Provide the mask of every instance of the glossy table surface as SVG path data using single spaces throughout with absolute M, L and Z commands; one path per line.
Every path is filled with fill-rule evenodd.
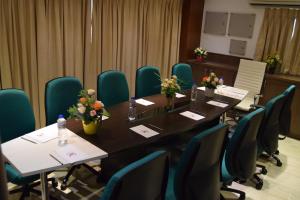
M 203 91 L 197 90 L 197 100 L 192 102 L 190 100 L 190 91 L 185 91 L 186 97 L 180 98 L 175 98 L 175 105 L 173 110 L 168 112 L 163 109 L 167 101 L 165 96 L 159 94 L 154 96 L 144 97 L 144 99 L 154 102 L 154 104 L 149 106 L 144 106 L 137 103 L 137 111 L 138 119 L 133 122 L 128 121 L 128 111 L 129 103 L 125 102 L 109 108 L 107 108 L 111 115 L 109 119 L 103 121 L 102 125 L 94 135 L 86 135 L 83 131 L 81 121 L 75 120 L 68 120 L 67 127 L 81 137 L 107 152 L 109 156 L 116 153 L 135 147 L 138 147 L 161 140 L 166 140 L 171 137 L 202 126 L 221 116 L 224 113 L 232 108 L 240 102 L 240 100 L 235 99 L 219 95 L 216 95 L 212 98 L 205 97 Z M 129 129 L 131 128 L 138 125 L 144 125 L 161 134 L 149 138 L 145 138 Z M 185 111 L 190 111 L 204 116 L 205 118 L 198 121 L 193 120 L 180 115 L 180 113 Z M 213 100 L 228 104 L 228 106 L 224 108 L 214 106 L 205 103 L 210 100 Z

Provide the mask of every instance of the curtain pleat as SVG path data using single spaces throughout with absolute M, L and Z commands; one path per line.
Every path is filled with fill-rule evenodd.
M 257 43 L 255 56 L 255 60 L 264 61 L 268 56 L 276 53 L 279 54 L 282 59 L 282 63 L 280 71 L 282 73 L 290 74 L 295 75 L 300 75 L 300 61 L 299 57 L 300 53 L 300 29 L 299 31 L 300 22 L 299 20 L 300 10 L 296 9 L 280 8 L 266 8 L 263 22 Z

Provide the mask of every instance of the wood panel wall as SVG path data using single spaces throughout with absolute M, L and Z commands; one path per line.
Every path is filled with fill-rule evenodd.
M 182 61 L 193 58 L 194 57 L 193 52 L 194 49 L 200 45 L 201 32 L 203 13 L 204 4 L 204 0 L 183 0 L 182 16 L 181 31 L 180 41 L 179 60 Z

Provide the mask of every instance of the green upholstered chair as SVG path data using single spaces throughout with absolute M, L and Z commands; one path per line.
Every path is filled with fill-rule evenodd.
M 171 168 L 169 176 L 169 180 L 166 195 L 166 199 L 173 200 L 184 200 L 207 199 L 219 199 L 220 195 L 220 169 L 221 163 L 220 158 L 221 158 L 225 135 L 226 135 L 227 126 L 220 124 L 200 133 L 192 138 L 188 144 L 186 149 L 183 153 L 176 167 Z
M 6 142 L 13 139 L 35 130 L 35 120 L 33 110 L 26 94 L 22 90 L 14 89 L 5 89 L 0 91 L 0 120 L 1 122 L 0 126 L 2 142 Z M 5 167 L 7 175 L 8 181 L 23 187 L 9 192 L 11 193 L 22 192 L 21 200 L 22 199 L 29 195 L 29 192 L 40 194 L 40 191 L 35 190 L 33 187 L 39 184 L 38 182 L 33 184 L 30 183 L 39 179 L 39 175 L 30 176 L 24 177 L 13 167 L 9 164 L 5 162 Z M 55 179 L 51 179 L 54 184 Z
M 128 84 L 124 73 L 117 71 L 109 70 L 111 71 L 106 71 L 98 75 L 97 82 L 97 98 L 103 102 L 106 107 L 109 107 L 129 100 L 129 93 Z
M 192 71 L 191 66 L 189 64 L 181 63 L 177 63 L 179 64 L 175 64 L 172 68 L 172 75 L 176 75 L 178 79 L 178 83 L 181 87 L 182 91 L 183 90 L 191 89 L 193 85 L 194 81 L 193 83 Z
M 46 121 L 46 125 L 50 125 L 51 124 L 56 123 L 59 114 L 63 114 L 66 119 L 68 117 L 68 113 L 67 111 L 69 107 L 77 103 L 78 99 L 78 95 L 81 90 L 82 90 L 82 86 L 80 82 L 77 78 L 73 77 L 61 77 L 50 80 L 46 83 L 45 90 L 45 103 Z
M 278 150 L 278 139 L 280 131 L 280 117 L 285 101 L 285 96 L 282 94 L 279 95 L 274 97 L 265 104 L 265 113 L 258 135 L 258 154 L 262 156 L 267 156 L 267 157 L 269 161 L 271 157 L 272 158 L 276 161 L 276 165 L 280 167 L 282 163 L 279 158 L 275 155 Z
M 226 187 L 234 180 L 237 179 L 244 181 L 254 176 L 257 181 L 257 186 L 259 190 L 262 186 L 263 182 L 255 173 L 256 169 L 257 151 L 257 136 L 264 114 L 264 108 L 260 108 L 243 117 L 239 122 L 234 132 L 231 135 L 233 135 L 229 138 L 225 148 L 225 152 L 223 157 L 222 168 L 221 172 L 223 185 L 222 190 L 224 190 L 240 194 L 240 199 L 245 199 L 245 192 Z
M 135 97 L 137 98 L 141 98 L 146 96 L 150 96 L 155 94 L 159 94 L 161 91 L 161 86 L 160 73 L 158 68 L 157 67 L 149 66 L 143 66 L 136 70 L 136 74 L 135 93 Z
M 106 186 L 101 200 L 147 200 L 164 199 L 168 179 L 169 163 L 167 153 L 164 151 L 157 151 L 137 161 L 132 163 L 124 168 L 115 173 L 110 179 Z

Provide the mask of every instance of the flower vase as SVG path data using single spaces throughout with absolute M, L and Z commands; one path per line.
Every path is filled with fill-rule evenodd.
M 204 57 L 202 56 L 197 56 L 196 59 L 198 62 L 203 62 L 204 61 Z
M 210 98 L 214 96 L 215 90 L 216 89 L 205 87 L 205 89 L 204 93 L 206 97 L 210 97 Z
M 275 73 L 276 65 L 272 64 L 268 64 L 267 68 L 268 70 L 269 75 L 270 74 L 274 74 Z
M 83 129 L 85 134 L 90 135 L 92 135 L 96 133 L 99 126 L 99 122 L 97 121 L 93 121 L 87 124 L 83 121 L 82 120 Z
M 166 96 L 167 100 L 167 103 L 165 107 L 167 111 L 169 111 L 173 109 L 174 109 L 174 96 Z

